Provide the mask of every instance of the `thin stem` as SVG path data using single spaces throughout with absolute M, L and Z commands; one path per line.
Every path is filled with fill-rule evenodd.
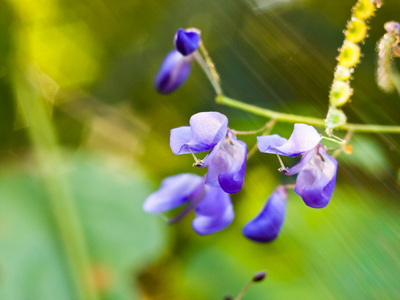
M 243 297 L 247 292 L 249 290 L 253 283 L 252 281 L 251 281 L 246 284 L 246 285 L 240 292 L 236 297 L 234 300 L 241 300 Z
M 203 56 L 197 51 L 193 53 L 194 58 L 196 59 L 210 81 L 217 95 L 222 95 L 222 89 L 220 83 L 220 78 L 216 70 L 215 66 L 202 42 L 200 42 L 199 47 L 199 49 L 203 55 Z
M 265 126 L 264 125 L 265 130 L 262 135 L 268 135 L 271 131 L 275 125 L 276 124 L 276 120 L 275 119 L 271 119 L 271 120 L 267 122 Z M 258 149 L 257 142 L 251 149 L 248 153 L 247 156 L 247 160 L 248 160 L 255 154 Z
M 277 121 L 291 123 L 304 123 L 317 126 L 325 127 L 325 123 L 324 119 L 315 118 L 283 113 L 278 112 L 263 108 L 253 105 L 247 104 L 237 100 L 227 97 L 223 95 L 220 95 L 215 98 L 217 103 L 240 109 L 254 114 L 268 118 L 274 119 Z M 400 126 L 379 125 L 359 124 L 349 123 L 336 128 L 339 130 L 343 130 L 355 132 L 383 133 L 400 133 Z

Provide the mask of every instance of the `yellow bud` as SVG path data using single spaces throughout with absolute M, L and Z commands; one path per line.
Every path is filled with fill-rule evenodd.
M 356 65 L 358 62 L 360 58 L 360 47 L 356 44 L 352 42 L 345 40 L 343 45 L 340 51 L 340 53 L 338 61 L 339 65 L 346 68 L 350 68 Z
M 374 12 L 376 8 L 373 0 L 359 0 L 355 5 L 353 13 L 356 18 L 364 20 L 374 15 Z
M 366 23 L 362 20 L 361 20 L 354 18 L 347 24 L 347 29 L 345 33 L 346 40 L 356 43 L 361 42 L 366 36 L 367 31 L 367 27 Z
M 352 94 L 352 90 L 348 82 L 338 81 L 340 80 L 334 80 L 333 84 L 332 85 L 329 97 L 330 103 L 331 105 L 336 106 L 340 106 L 346 103 Z

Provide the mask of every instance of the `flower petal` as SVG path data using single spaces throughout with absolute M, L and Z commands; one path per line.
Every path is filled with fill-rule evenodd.
M 190 152 L 187 146 L 189 146 L 192 152 L 195 153 L 203 152 L 214 148 L 218 143 L 224 139 L 227 132 L 227 128 L 228 120 L 226 116 L 217 112 L 201 112 L 192 116 L 190 120 L 190 127 L 185 126 L 177 128 L 171 130 L 170 143 L 171 148 L 174 154 L 188 154 Z M 208 160 L 209 162 L 215 153 L 211 153 L 212 150 L 209 154 Z M 208 162 L 206 158 L 204 162 Z
M 148 196 L 143 205 L 143 210 L 149 213 L 158 214 L 170 210 L 183 204 L 197 195 L 202 190 L 204 185 L 203 181 L 203 177 L 194 174 L 184 173 L 165 178 L 162 182 L 160 189 Z
M 154 86 L 157 91 L 163 94 L 167 94 L 172 92 L 182 85 L 189 75 L 190 74 L 192 57 L 190 56 L 186 57 L 174 49 L 167 55 L 162 64 L 158 72 L 155 77 Z
M 278 134 L 272 134 L 274 135 L 262 136 L 258 136 L 257 139 L 257 144 L 259 151 L 264 153 L 275 154 L 275 148 L 281 146 L 287 142 L 287 139 L 279 136 Z
M 316 147 L 322 138 L 321 136 L 314 127 L 306 124 L 298 123 L 294 125 L 294 129 L 289 139 L 284 143 L 285 139 L 280 137 L 277 135 L 262 137 L 258 137 L 258 141 L 257 145 L 261 152 L 275 154 L 275 148 L 279 155 L 290 156 L 296 156 L 310 150 L 315 147 Z
M 291 176 L 296 174 L 300 172 L 305 166 L 309 164 L 312 159 L 317 155 L 318 147 L 318 146 L 304 153 L 301 159 L 297 164 L 290 168 L 286 170 L 285 170 L 280 171 L 286 175 Z
M 244 182 L 244 178 L 246 167 L 247 147 L 245 143 L 237 139 L 232 135 L 230 137 L 232 144 L 224 140 L 220 149 L 208 167 L 206 183 L 212 186 L 220 186 L 226 193 L 235 193 L 241 190 Z
M 257 216 L 246 224 L 243 228 L 242 233 L 248 238 L 256 242 L 269 242 L 275 239 L 278 235 L 280 231 L 283 224 L 286 212 L 287 192 L 286 188 L 283 186 L 278 186 L 268 199 L 266 204 Z
M 203 199 L 197 206 L 195 210 L 196 216 L 192 223 L 193 229 L 199 234 L 204 235 L 214 233 L 221 230 L 225 228 L 233 221 L 234 215 L 233 207 L 231 202 L 230 195 L 226 193 L 219 187 L 208 187 L 208 191 Z
M 198 46 L 199 48 L 200 38 L 199 31 L 194 29 L 189 29 L 185 31 L 184 29 L 179 29 L 176 34 L 174 40 L 175 46 L 178 51 L 183 55 L 186 56 L 192 53 L 197 50 Z
M 296 180 L 296 184 L 294 190 L 297 194 L 301 196 L 306 205 L 315 208 L 323 208 L 328 204 L 331 198 L 335 185 L 337 169 L 337 161 L 333 158 L 325 153 L 326 152 L 321 144 L 319 151 L 324 161 L 318 156 L 314 156 L 310 163 L 303 168 L 299 173 Z

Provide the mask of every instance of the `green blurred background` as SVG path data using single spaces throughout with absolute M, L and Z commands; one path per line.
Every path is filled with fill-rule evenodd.
M 0 299 L 10 300 L 29 299 L 221 299 L 228 294 L 236 295 L 256 271 L 268 270 L 267 280 L 251 289 L 244 299 L 400 299 L 400 223 L 400 190 L 397 175 L 400 165 L 400 135 L 355 134 L 352 140 L 353 154 L 340 154 L 336 189 L 328 207 L 319 211 L 305 206 L 300 197 L 291 192 L 286 220 L 279 238 L 271 244 L 255 244 L 241 235 L 241 227 L 256 214 L 279 182 L 293 183 L 294 178 L 283 177 L 276 171 L 279 166 L 275 157 L 258 153 L 249 160 L 244 189 L 232 196 L 236 214 L 234 222 L 226 229 L 210 236 L 197 236 L 191 228 L 192 214 L 173 226 L 167 226 L 163 218 L 142 213 L 141 206 L 147 195 L 156 190 L 164 177 L 184 172 L 203 174 L 204 170 L 193 169 L 191 156 L 174 156 L 169 147 L 169 130 L 187 124 L 191 115 L 201 111 L 216 110 L 228 115 L 230 127 L 239 130 L 253 130 L 261 127 L 267 120 L 248 113 L 215 104 L 213 90 L 199 67 L 194 64 L 191 76 L 179 90 L 167 97 L 153 91 L 153 78 L 167 52 L 173 48 L 173 36 L 178 28 L 197 27 L 222 79 L 223 89 L 227 96 L 279 111 L 325 118 L 328 106 L 328 93 L 336 63 L 337 50 L 343 41 L 343 31 L 355 1 L 277 0 L 132 1 L 76 0 L 0 0 L 0 11 Z M 344 107 L 350 122 L 399 125 L 400 96 L 383 94 L 375 85 L 376 43 L 384 33 L 383 24 L 400 16 L 399 0 L 387 0 L 371 21 L 369 37 L 363 46 L 364 57 L 354 73 L 352 102 Z M 288 137 L 293 127 L 289 124 L 278 124 L 273 131 Z M 243 138 L 251 148 L 255 142 L 254 136 Z

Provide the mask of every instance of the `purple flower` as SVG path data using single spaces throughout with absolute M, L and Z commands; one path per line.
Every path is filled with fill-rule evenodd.
M 158 72 L 155 77 L 154 86 L 157 91 L 163 94 L 167 94 L 172 92 L 182 85 L 190 74 L 191 66 L 192 56 L 184 56 L 176 50 L 174 49 L 167 55 L 162 64 Z
M 190 126 L 185 126 L 177 128 L 171 130 L 170 143 L 171 148 L 174 154 L 184 154 L 204 152 L 210 150 L 204 159 L 196 162 L 194 166 L 203 167 L 208 167 L 208 170 L 205 183 L 214 187 L 220 186 L 226 193 L 235 193 L 239 191 L 243 185 L 246 165 L 247 147 L 245 143 L 237 139 L 228 127 L 228 119 L 223 114 L 216 112 L 202 112 L 192 116 L 190 120 Z
M 250 239 L 257 242 L 268 242 L 272 241 L 277 238 L 283 224 L 286 212 L 287 192 L 286 187 L 282 186 L 278 186 L 268 199 L 266 204 L 255 218 L 250 221 L 244 226 L 242 231 L 245 236 Z
M 294 191 L 301 196 L 306 205 L 315 208 L 323 208 L 329 203 L 335 186 L 337 167 L 337 161 L 326 153 L 324 146 L 319 142 L 322 138 L 315 128 L 311 126 L 303 124 L 295 124 L 293 132 L 289 140 L 276 135 L 258 137 L 257 145 L 260 151 L 266 153 L 277 153 L 286 156 L 295 156 L 303 153 L 302 159 L 293 168 L 281 169 L 280 171 L 287 175 L 291 175 L 298 174 Z
M 186 80 L 190 73 L 193 57 L 192 53 L 197 50 L 200 42 L 200 31 L 194 28 L 185 30 L 179 29 L 177 32 L 174 39 L 176 49 L 173 50 L 167 55 L 155 77 L 154 84 L 156 90 L 163 94 L 169 94 L 181 86 Z
M 199 46 L 200 42 L 200 32 L 198 29 L 194 28 L 190 28 L 186 30 L 182 29 L 178 30 L 175 36 L 174 41 L 176 49 L 183 55 L 186 56 L 191 54 L 195 51 L 196 51 Z
M 165 178 L 162 182 L 159 190 L 151 194 L 145 201 L 143 205 L 144 211 L 155 214 L 162 213 L 187 203 L 187 205 L 179 215 L 169 222 L 173 223 L 179 220 L 189 212 L 194 209 L 195 215 L 192 225 L 194 230 L 199 234 L 204 235 L 214 233 L 223 229 L 231 223 L 234 217 L 233 208 L 229 194 L 224 192 L 220 187 L 212 187 L 205 185 L 203 177 L 194 174 L 184 173 Z

